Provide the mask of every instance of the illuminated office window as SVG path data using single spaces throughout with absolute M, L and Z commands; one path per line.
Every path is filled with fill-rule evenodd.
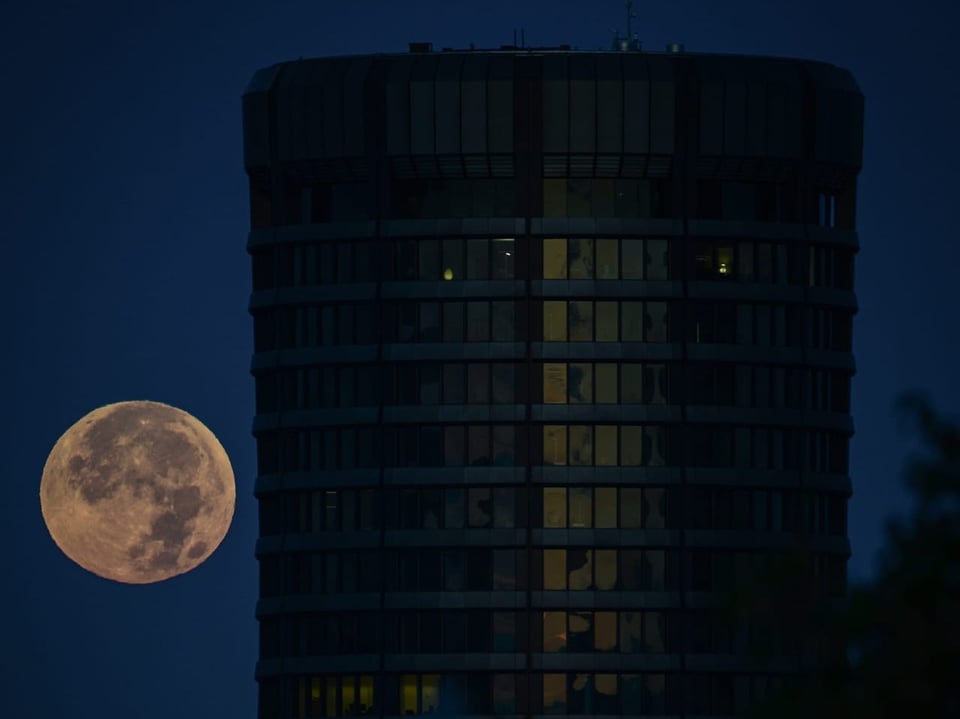
M 570 363 L 568 371 L 568 398 L 570 403 L 593 403 L 593 365 L 589 363 Z
M 566 650 L 567 642 L 566 612 L 546 611 L 542 613 L 543 639 L 543 652 L 559 652 Z
M 594 260 L 593 251 L 594 241 L 591 239 L 582 239 L 570 239 L 568 242 L 568 259 L 569 263 L 568 275 L 570 279 L 594 279 Z
M 619 279 L 619 241 L 615 239 L 598 239 L 596 242 L 596 279 Z
M 593 341 L 593 301 L 569 301 L 568 306 L 569 336 L 569 341 Z
M 567 565 L 566 558 L 567 550 L 563 549 L 543 549 L 543 586 L 544 590 L 562 590 L 567 588 Z
M 543 710 L 545 714 L 567 714 L 567 678 L 565 674 L 543 674 Z
M 560 425 L 545 425 L 543 432 L 543 450 L 544 464 L 549 465 L 567 465 L 567 439 L 566 426 Z
M 566 488 L 562 487 L 546 487 L 542 489 L 543 505 L 543 526 L 546 528 L 565 528 L 567 520 L 566 493 Z

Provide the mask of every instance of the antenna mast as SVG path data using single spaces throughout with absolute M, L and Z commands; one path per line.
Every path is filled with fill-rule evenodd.
M 640 45 L 639 41 L 634 35 L 632 31 L 632 20 L 637 17 L 633 10 L 634 0 L 625 0 L 627 19 L 627 31 L 625 36 L 621 37 L 618 31 L 614 31 L 614 39 L 612 45 L 612 50 L 625 52 L 628 51 L 640 51 Z

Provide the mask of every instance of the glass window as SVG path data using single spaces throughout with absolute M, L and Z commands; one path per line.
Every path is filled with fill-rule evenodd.
M 619 643 L 621 653 L 638 653 L 643 651 L 642 642 L 642 613 L 628 611 L 620 613 L 620 639 Z
M 461 239 L 444 239 L 442 243 L 442 255 L 443 275 L 444 279 L 459 280 L 464 279 L 463 248 L 463 243 Z
M 642 427 L 636 426 L 621 426 L 620 449 L 621 459 L 620 464 L 623 466 L 638 466 L 642 464 Z
M 466 241 L 467 259 L 466 275 L 467 279 L 488 279 L 489 275 L 489 240 L 485 239 L 470 239 Z
M 514 272 L 515 242 L 513 238 L 496 238 L 492 240 L 492 275 L 493 279 L 514 279 Z
M 419 279 L 424 280 L 436 280 L 441 277 L 440 264 L 440 244 L 438 240 L 434 239 L 421 239 L 419 243 Z
M 444 429 L 444 464 L 447 466 L 463 466 L 465 463 L 465 428 L 461 426 L 446 426 Z
M 598 301 L 596 304 L 596 339 L 598 342 L 609 341 L 618 341 L 618 303 L 614 301 Z
M 567 635 L 566 622 L 566 612 L 547 611 L 542 613 L 543 637 L 543 652 L 556 652 L 563 651 L 566 646 Z
M 592 612 L 571 611 L 568 615 L 568 645 L 571 652 L 587 652 L 593 649 L 593 621 Z
M 603 611 L 594 613 L 594 650 L 604 652 L 615 651 L 617 646 L 617 612 L 612 612 Z M 599 562 L 598 564 L 598 574 L 599 572 Z
M 463 303 L 458 301 L 449 301 L 443 303 L 443 340 L 446 342 L 462 342 L 464 332 L 463 323 Z
M 571 487 L 569 490 L 569 526 L 572 528 L 592 528 L 592 489 L 588 487 Z M 572 433 L 574 428 L 570 428 Z
M 593 365 L 589 363 L 570 363 L 568 373 L 568 398 L 570 403 L 593 403 Z
M 663 488 L 644 488 L 644 527 L 648 529 L 661 529 L 666 527 L 666 490 Z
M 472 301 L 467 303 L 467 341 L 473 341 L 486 342 L 490 340 L 490 303 L 486 301 Z
M 596 242 L 596 279 L 617 279 L 619 276 L 618 245 L 618 240 L 614 239 L 598 239 Z
M 568 241 L 569 275 L 569 279 L 593 279 L 594 273 L 593 239 L 571 239 Z
M 598 549 L 594 551 L 596 567 L 595 568 L 595 585 L 597 589 L 603 591 L 616 589 L 617 579 L 617 550 L 609 549 Z
M 644 302 L 646 331 L 645 336 L 646 341 L 651 342 L 667 342 L 667 303 L 664 301 Z
M 567 714 L 567 698 L 566 693 L 567 687 L 566 674 L 543 674 L 543 710 L 545 714 Z
M 622 251 L 622 275 L 623 279 L 643 279 L 643 241 L 636 239 L 625 239 L 621 241 Z
M 492 335 L 491 340 L 495 342 L 514 341 L 516 333 L 515 325 L 516 327 L 515 305 L 513 301 L 493 301 L 491 313 L 492 315 Z
M 595 427 L 595 458 L 597 466 L 617 466 L 617 452 L 618 444 L 617 440 L 618 428 L 616 425 L 599 425 Z
M 515 403 L 515 369 L 513 364 L 509 363 L 498 363 L 493 365 L 492 372 L 492 400 L 494 404 Z
M 586 466 L 593 466 L 593 426 L 573 425 L 569 426 L 569 462 L 571 465 Z
M 512 466 L 516 464 L 516 428 L 512 425 L 494 425 L 492 434 L 493 442 L 493 461 L 495 465 L 502 466 Z
M 717 273 L 721 279 L 732 279 L 734 271 L 734 246 L 721 246 L 717 248 Z
M 623 301 L 621 309 L 621 341 L 626 342 L 638 342 L 643 341 L 643 302 L 637 301 Z
M 544 217 L 565 217 L 567 212 L 566 205 L 566 178 L 545 178 L 543 184 Z
M 569 341 L 593 341 L 593 301 L 571 301 L 568 303 L 569 335 Z
M 566 364 L 562 363 L 545 363 L 543 366 L 543 402 L 546 404 L 563 404 L 567 402 L 567 371 Z
M 486 425 L 481 425 L 477 426 L 470 426 L 468 430 L 468 463 L 473 466 L 490 464 L 490 427 Z
M 492 512 L 491 491 L 491 487 L 471 487 L 468 491 L 468 526 L 472 528 L 489 528 L 492 524 Z
M 544 487 L 542 492 L 543 502 L 543 526 L 546 528 L 565 528 L 567 516 L 566 499 L 566 488 L 560 487 Z
M 618 403 L 618 387 L 617 374 L 618 366 L 614 363 L 595 364 L 595 401 L 600 404 L 614 404 Z
M 468 365 L 467 380 L 467 400 L 469 404 L 487 404 L 489 401 L 490 383 L 490 368 L 489 364 L 483 363 L 472 363 Z
M 645 240 L 646 252 L 645 256 L 646 262 L 645 278 L 649 280 L 664 280 L 668 279 L 668 245 L 667 240 L 660 239 L 658 240 Z
M 461 488 L 448 488 L 444 490 L 444 527 L 448 529 L 458 529 L 464 527 L 464 490 Z
M 459 363 L 445 363 L 443 366 L 443 402 L 446 404 L 464 404 L 466 400 L 466 392 L 464 370 L 464 365 Z
M 543 337 L 544 341 L 567 341 L 567 303 L 564 301 L 554 301 L 548 300 L 543 302 Z
M 637 363 L 626 363 L 621 365 L 621 403 L 626 404 L 638 404 L 643 402 L 643 373 L 644 365 Z
M 567 239 L 543 239 L 543 275 L 544 279 L 567 279 Z
M 562 549 L 543 549 L 543 569 L 544 573 L 543 582 L 544 590 L 561 590 L 566 589 L 566 550 Z
M 595 515 L 595 524 L 596 528 L 608 528 L 615 529 L 617 526 L 617 490 L 613 487 L 596 487 L 594 491 Z
M 433 713 L 439 708 L 440 674 L 424 674 L 422 678 L 421 713 Z
M 560 425 L 545 425 L 543 435 L 543 456 L 545 465 L 565 465 L 567 456 L 567 445 L 566 426 Z
M 620 529 L 633 528 L 643 528 L 642 517 L 642 489 L 633 487 L 620 488 Z
M 586 590 L 591 587 L 593 570 L 593 550 L 589 549 L 571 548 L 566 550 L 567 558 L 568 582 L 568 589 L 573 590 Z

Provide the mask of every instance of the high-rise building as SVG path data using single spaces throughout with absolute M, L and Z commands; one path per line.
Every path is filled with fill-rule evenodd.
M 863 99 L 850 72 L 816 61 L 637 50 L 626 43 L 626 52 L 579 52 L 568 47 L 433 51 L 429 44 L 411 44 L 409 53 L 290 61 L 257 71 L 243 99 L 245 164 L 250 181 L 255 356 L 260 578 L 260 717 L 458 715 L 732 715 L 797 668 L 803 639 L 756 623 L 725 624 L 709 611 L 719 591 L 801 540 L 814 551 L 818 592 L 840 595 L 845 585 L 850 404 L 856 178 L 861 164 Z M 769 638 L 774 659 L 757 665 L 748 654 L 750 636 Z

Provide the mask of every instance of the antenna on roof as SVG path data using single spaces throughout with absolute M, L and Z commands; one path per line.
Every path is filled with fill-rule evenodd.
M 614 37 L 611 49 L 615 51 L 640 51 L 641 47 L 638 39 L 632 31 L 632 20 L 637 17 L 633 10 L 633 0 L 625 0 L 627 19 L 627 31 L 625 36 L 621 37 L 618 31 L 614 30 Z

